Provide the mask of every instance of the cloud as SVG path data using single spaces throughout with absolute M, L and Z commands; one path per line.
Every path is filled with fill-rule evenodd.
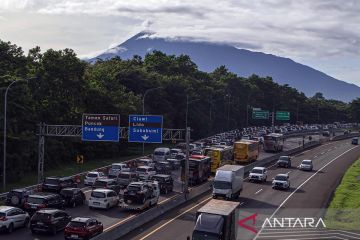
M 267 0 L 259 1 L 237 0 L 218 1 L 214 0 L 129 0 L 125 1 L 111 0 L 0 0 L 0 11 L 21 11 L 41 14 L 49 16 L 59 15 L 64 16 L 83 16 L 109 18 L 109 24 L 119 24 L 119 28 L 125 24 L 124 22 L 110 22 L 115 17 L 120 17 L 139 24 L 131 27 L 127 26 L 127 32 L 115 32 L 107 46 L 114 47 L 123 40 L 125 35 L 130 35 L 142 30 L 150 30 L 156 32 L 156 37 L 168 37 L 190 39 L 200 41 L 225 42 L 236 46 L 299 59 L 310 57 L 359 54 L 360 32 L 360 1 L 356 0 L 341 1 L 337 0 L 305 0 L 301 1 L 291 0 Z

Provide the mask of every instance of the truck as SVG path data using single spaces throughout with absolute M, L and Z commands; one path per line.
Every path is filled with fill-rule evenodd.
M 278 152 L 283 150 L 283 147 L 285 139 L 284 135 L 279 133 L 271 133 L 265 136 L 264 137 L 263 148 L 265 152 Z
M 237 214 L 236 210 L 240 203 L 236 202 L 212 199 L 205 205 L 198 210 L 196 214 L 196 221 L 195 226 L 193 230 L 192 236 L 192 240 L 218 239 L 225 240 L 236 240 L 236 228 Z
M 146 181 L 142 182 L 133 182 L 129 184 L 124 193 L 124 197 L 121 201 L 120 206 L 125 209 L 130 210 L 141 211 L 151 207 L 157 204 L 159 199 L 160 193 L 159 183 L 156 181 Z
M 241 141 L 236 141 L 234 144 L 234 160 L 236 164 L 249 163 L 253 161 L 258 160 L 257 159 L 259 155 L 259 143 L 258 141 L 250 140 L 239 140 Z
M 210 167 L 211 161 L 210 157 L 201 155 L 191 155 L 189 159 L 189 181 L 190 185 L 198 184 L 207 181 L 210 176 L 211 172 L 211 168 Z
M 213 198 L 221 197 L 227 200 L 230 199 L 236 199 L 238 198 L 243 187 L 244 173 L 244 166 L 236 165 L 225 165 L 217 169 L 215 177 L 213 183 Z
M 211 173 L 215 173 L 218 168 L 224 164 L 232 162 L 233 156 L 233 147 L 229 146 L 215 146 L 206 148 L 205 149 L 204 153 L 207 157 L 208 155 L 211 159 Z

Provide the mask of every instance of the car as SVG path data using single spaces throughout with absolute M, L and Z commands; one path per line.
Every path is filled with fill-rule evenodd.
M 151 177 L 156 174 L 156 172 L 154 168 L 147 166 L 139 166 L 141 167 L 137 167 L 136 172 L 137 174 L 138 172 L 139 178 L 142 180 L 146 180 L 150 178 L 148 177 Z
M 118 183 L 119 184 L 121 188 L 125 188 L 132 182 L 138 181 L 139 177 L 137 173 L 133 172 L 122 172 L 118 175 L 117 179 Z
M 156 173 L 169 174 L 171 174 L 172 167 L 170 163 L 171 162 L 165 161 L 158 161 L 160 162 L 156 162 L 155 167 L 155 169 Z
M 91 192 L 91 194 L 88 203 L 89 209 L 95 208 L 99 208 L 108 209 L 117 206 L 119 202 L 119 199 L 116 192 L 110 189 L 96 189 Z
M 150 179 L 157 181 L 159 185 L 160 191 L 162 193 L 168 194 L 166 193 L 173 191 L 173 179 L 171 175 L 161 174 L 156 174 Z
M 172 170 L 176 170 L 180 168 L 181 164 L 181 162 L 182 160 L 174 158 L 170 158 L 166 160 L 170 163 L 170 164 L 172 168 Z
M 277 174 L 273 179 L 272 184 L 272 188 L 275 189 L 289 189 L 290 187 L 289 175 L 287 174 Z
M 15 189 L 10 191 L 9 191 L 6 197 L 5 204 L 8 206 L 12 206 L 16 207 L 23 208 L 26 201 L 28 197 L 32 192 L 32 191 L 25 189 Z
M 102 233 L 103 231 L 103 224 L 94 218 L 90 217 L 79 217 L 72 219 L 67 225 L 64 230 L 64 236 L 65 240 L 80 239 L 89 239 L 93 237 Z
M 170 158 L 170 149 L 168 148 L 161 147 L 163 148 L 156 148 L 154 151 L 153 155 L 153 159 L 155 162 L 158 161 L 164 161 L 169 158 Z
M 93 185 L 95 181 L 101 178 L 104 178 L 105 176 L 106 175 L 102 172 L 92 171 L 94 172 L 88 172 L 84 179 L 84 185 L 91 185 L 89 186 Z
M 311 171 L 313 170 L 313 165 L 312 160 L 309 160 L 305 159 L 307 160 L 302 160 L 301 164 L 298 167 L 300 170 Z
M 33 194 L 28 197 L 27 201 L 24 205 L 24 210 L 28 212 L 31 215 L 37 211 L 46 208 L 54 208 L 63 209 L 65 205 L 65 201 L 59 194 L 43 192 L 38 192 L 40 193 Z
M 29 223 L 30 217 L 28 213 L 19 208 L 11 206 L 0 206 L 0 230 L 2 231 L 6 231 L 9 233 L 13 232 L 14 229 L 22 227 L 27 227 L 28 223 Z
M 125 203 L 131 201 L 129 202 L 136 203 L 145 203 L 147 199 L 150 199 L 153 195 L 153 188 L 149 187 L 149 184 L 146 182 L 132 182 L 134 183 L 130 183 L 126 189 L 125 189 L 123 198 Z
M 289 156 L 280 156 L 276 164 L 278 166 L 276 167 L 281 167 L 290 168 L 291 166 L 291 157 Z
M 356 137 L 354 138 L 352 138 L 351 144 L 354 145 L 358 145 L 358 138 Z
M 105 178 L 103 179 L 99 179 L 93 184 L 92 189 L 102 188 L 105 189 L 110 189 L 116 192 L 116 194 L 120 194 L 119 193 L 121 189 L 121 188 L 116 179 Z
M 200 149 L 196 150 L 194 150 L 190 153 L 193 155 L 204 155 L 204 150 Z
M 113 163 L 110 168 L 108 172 L 108 175 L 115 175 L 120 172 L 125 171 L 130 171 L 130 168 L 126 165 L 128 164 L 122 163 Z
M 42 184 L 42 191 L 45 192 L 54 192 L 58 193 L 62 190 L 61 189 L 69 187 L 77 187 L 77 185 L 74 180 L 70 177 L 46 177 Z
M 266 182 L 267 178 L 267 172 L 265 167 L 254 167 L 250 172 L 249 177 L 249 181 L 251 182 L 255 181 Z
M 173 148 L 171 149 L 170 150 L 170 156 L 171 158 L 175 158 L 177 154 L 182 153 L 182 149 L 177 148 Z
M 30 229 L 33 234 L 40 232 L 45 233 L 51 233 L 52 235 L 56 235 L 58 231 L 63 230 L 71 220 L 71 216 L 64 211 L 63 210 L 53 209 L 44 209 L 37 211 L 32 217 L 30 221 Z
M 152 159 L 148 158 L 141 158 L 136 160 L 137 166 L 148 166 L 153 167 L 155 166 L 155 162 Z
M 74 207 L 79 206 L 84 204 L 86 199 L 85 194 L 78 188 L 65 188 L 61 190 L 60 195 L 65 201 L 65 205 L 68 206 Z

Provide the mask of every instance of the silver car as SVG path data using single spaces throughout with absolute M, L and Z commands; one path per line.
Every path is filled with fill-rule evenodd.
M 5 230 L 10 233 L 16 228 L 25 227 L 28 225 L 30 218 L 29 214 L 19 208 L 14 207 L 10 206 L 0 206 L 0 230 Z
M 300 170 L 311 171 L 313 170 L 313 165 L 312 160 L 303 160 L 299 166 L 298 167 Z

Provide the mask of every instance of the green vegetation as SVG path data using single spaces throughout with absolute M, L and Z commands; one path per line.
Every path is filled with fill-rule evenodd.
M 325 218 L 327 227 L 332 229 L 355 230 L 359 230 L 360 222 L 360 160 L 359 158 L 347 171 L 343 178 L 341 183 L 336 190 L 335 194 L 331 202 L 329 207 Z
M 240 77 L 228 71 L 225 66 L 220 66 L 211 73 L 201 72 L 187 55 L 175 56 L 156 51 L 148 54 L 143 60 L 139 55 L 127 60 L 116 58 L 91 64 L 80 60 L 72 50 L 68 49 L 57 51 L 50 49 L 42 53 L 39 47 L 32 48 L 26 56 L 21 48 L 8 42 L 0 41 L 0 91 L 2 100 L 6 88 L 12 81 L 32 77 L 28 82 L 17 83 L 11 87 L 8 96 L 7 124 L 8 128 L 7 169 L 8 182 L 16 182 L 37 169 L 37 124 L 41 122 L 52 124 L 80 124 L 82 113 L 112 113 L 121 114 L 121 126 L 128 126 L 128 114 L 137 114 L 142 112 L 142 97 L 147 89 L 162 87 L 147 94 L 145 109 L 147 114 L 164 115 L 164 128 L 185 128 L 186 94 L 190 101 L 200 99 L 189 104 L 188 124 L 193 128 L 192 139 L 196 139 L 229 129 L 239 128 L 249 125 L 268 125 L 269 121 L 251 120 L 250 106 L 270 110 L 275 109 L 291 112 L 291 122 L 302 121 L 306 123 L 344 121 L 357 120 L 360 115 L 359 99 L 350 104 L 334 100 L 326 100 L 320 92 L 309 98 L 287 85 L 280 85 L 274 82 L 271 77 L 263 78 L 253 74 L 247 78 Z M 88 143 L 75 138 L 46 138 L 45 159 L 45 172 L 73 163 L 76 154 L 82 154 L 89 160 L 118 158 L 131 155 L 131 147 L 140 146 L 121 141 L 117 143 Z M 0 110 L 0 123 L 3 123 L 4 106 L 1 99 Z M 0 128 L 0 136 L 3 136 L 3 128 Z M 250 116 L 248 121 L 246 115 Z

